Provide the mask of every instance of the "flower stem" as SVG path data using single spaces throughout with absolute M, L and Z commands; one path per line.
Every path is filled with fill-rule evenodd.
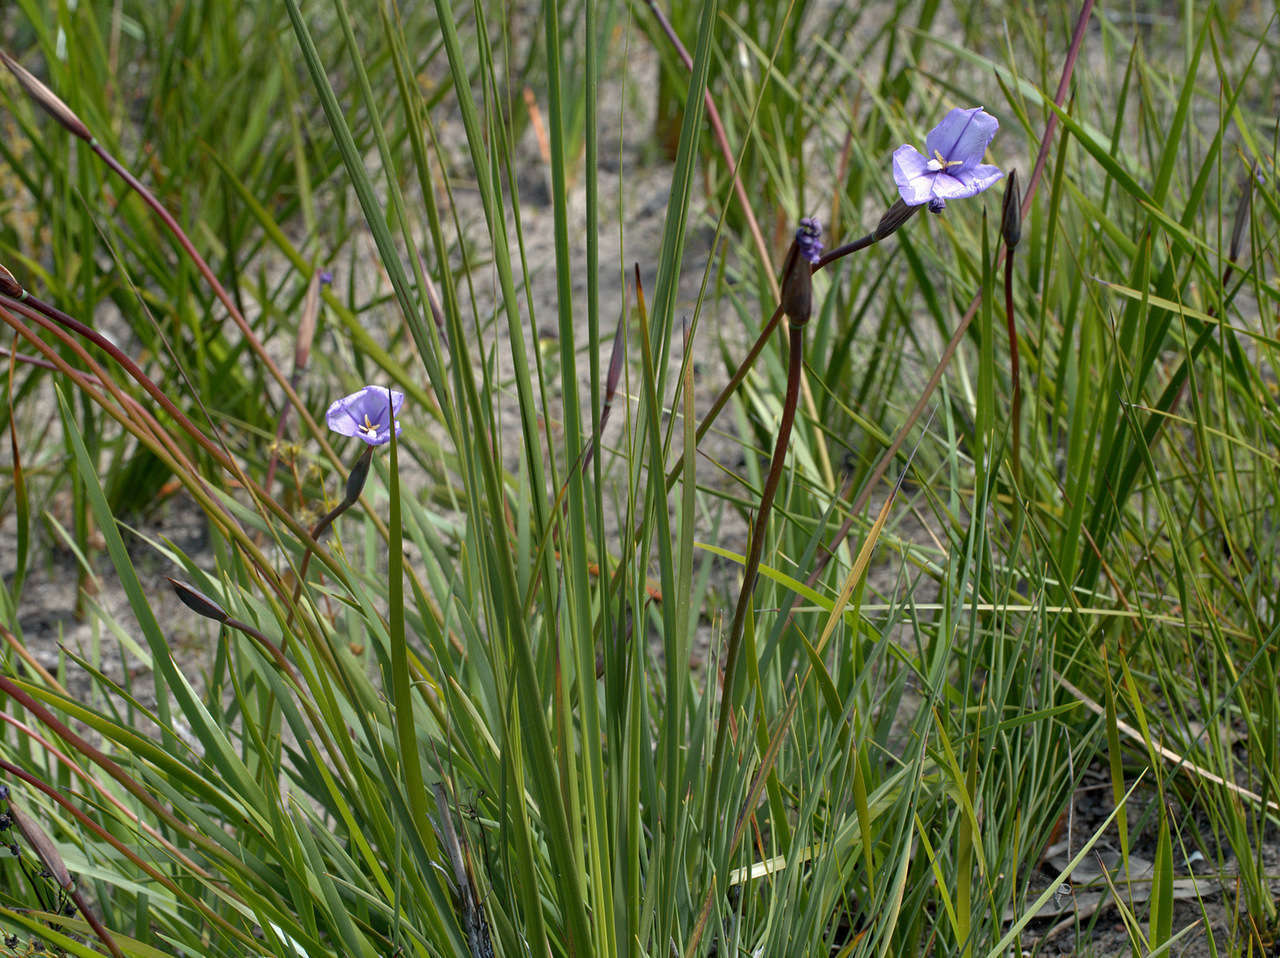
M 783 472 L 788 444 L 795 418 L 803 369 L 803 323 L 794 323 L 790 326 L 788 379 L 782 413 L 770 466 L 750 536 L 742 586 L 728 635 L 720 709 L 708 787 L 706 809 L 708 834 L 712 817 L 719 806 L 716 800 L 724 758 L 726 733 L 733 704 L 733 692 L 745 623 L 757 579 L 772 506 Z
M 813 267 L 813 271 L 817 271 L 834 261 L 873 245 L 878 239 L 876 232 L 871 232 L 851 242 L 832 249 L 822 255 Z
M 825 549 L 819 549 L 814 566 L 806 580 L 806 586 L 814 584 L 864 511 L 871 496 L 883 478 L 930 401 L 979 308 L 981 294 L 974 297 L 945 347 L 934 370 L 913 407 L 863 483 L 862 488 L 841 527 Z M 1082 0 L 1071 41 L 1053 103 L 1060 108 L 1065 100 L 1095 0 Z M 1051 144 L 1058 124 L 1058 117 L 1055 112 L 1048 119 L 1027 189 L 1022 198 L 1021 215 L 1026 216 L 1034 199 Z M 852 493 L 854 480 L 852 475 L 842 490 L 840 498 L 845 500 Z
M 777 328 L 783 314 L 781 305 L 779 305 L 734 373 L 730 380 L 722 389 L 697 427 L 695 434 L 695 444 L 701 440 L 742 382 L 774 332 Z M 673 467 L 667 474 L 666 485 L 670 489 L 682 471 L 685 456 L 683 452 L 677 459 Z
M 329 528 L 338 517 L 358 502 L 360 488 L 352 489 L 352 484 L 349 478 L 344 498 L 336 506 L 318 520 L 311 530 L 300 562 L 292 599 L 292 604 L 286 626 L 290 623 L 300 597 L 310 561 L 320 538 Z M 367 445 L 359 458 L 353 466 L 350 475 L 363 475 L 357 486 L 363 487 L 363 479 L 367 476 L 375 446 Z M 281 648 L 287 643 L 288 635 L 286 631 Z
M 699 443 L 743 381 L 781 321 L 783 310 L 779 305 L 729 380 L 719 393 L 697 428 L 695 438 Z M 878 240 L 873 231 L 852 242 L 836 248 L 822 256 L 813 267 L 814 273 L 838 259 L 871 246 Z M 671 488 L 682 470 L 684 459 L 683 453 L 668 472 L 666 481 L 667 489 Z

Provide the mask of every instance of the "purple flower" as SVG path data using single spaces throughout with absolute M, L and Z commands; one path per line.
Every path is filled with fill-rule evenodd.
M 817 218 L 806 217 L 801 219 L 795 238 L 800 255 L 812 264 L 818 262 L 823 251 L 823 245 L 821 241 L 822 228 Z
M 953 109 L 926 137 L 927 157 L 908 144 L 901 146 L 893 153 L 893 173 L 902 199 L 909 207 L 928 203 L 932 212 L 941 212 L 948 200 L 973 196 L 992 186 L 1003 174 L 998 167 L 979 163 L 999 125 L 994 117 L 976 107 L 969 109 Z
M 367 386 L 354 393 L 337 400 L 330 405 L 326 413 L 327 423 L 330 429 L 342 435 L 358 437 L 370 446 L 384 445 L 391 440 L 391 423 L 394 418 L 396 436 L 400 434 L 401 426 L 397 416 L 404 400 L 404 393 L 379 386 Z
M 322 286 L 330 286 L 333 281 L 333 273 L 328 270 L 320 270 L 318 274 L 318 278 Z

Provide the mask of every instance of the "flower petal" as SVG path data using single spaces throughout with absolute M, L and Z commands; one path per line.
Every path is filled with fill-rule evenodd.
M 381 386 L 366 386 L 354 393 L 333 402 L 326 411 L 326 420 L 330 429 L 342 435 L 358 437 L 369 445 L 381 445 L 390 441 L 392 420 L 398 436 L 402 427 L 396 418 L 404 401 L 404 393 Z
M 334 401 L 328 408 L 326 412 L 326 421 L 329 428 L 333 431 L 345 436 L 353 436 L 357 434 L 357 422 L 349 411 L 348 402 L 353 397 L 345 397 Z
M 959 166 L 949 166 L 948 172 L 953 175 L 958 170 L 968 169 L 978 164 L 999 127 L 998 120 L 978 107 L 968 109 L 954 108 L 926 137 L 926 146 L 929 155 L 940 154 L 950 165 L 959 162 Z
M 931 198 L 932 184 L 935 174 L 927 170 L 928 159 L 911 145 L 904 145 L 895 150 L 892 158 L 893 174 L 903 202 L 909 206 L 917 206 L 925 203 Z
M 945 200 L 960 199 L 974 196 L 988 188 L 1000 179 L 1003 174 L 998 168 L 988 165 L 981 165 L 971 169 L 937 174 L 933 182 L 932 197 Z
M 951 175 L 967 183 L 974 189 L 972 195 L 985 191 L 1001 179 L 1004 175 L 1000 168 L 990 164 L 980 164 L 961 170 Z

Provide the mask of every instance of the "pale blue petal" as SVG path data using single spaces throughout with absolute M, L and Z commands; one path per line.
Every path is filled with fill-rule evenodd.
M 968 169 L 978 164 L 999 127 L 996 118 L 984 112 L 981 107 L 966 109 L 953 109 L 927 136 L 926 145 L 929 156 L 939 154 L 949 163 L 959 162 L 959 167 L 951 167 L 951 171 Z
M 355 436 L 358 431 L 358 425 L 350 411 L 348 404 L 348 399 L 344 397 L 333 402 L 326 411 L 326 419 L 328 427 L 333 431 L 345 436 Z
M 928 159 L 909 145 L 904 145 L 895 150 L 892 158 L 893 174 L 903 202 L 911 206 L 916 206 L 926 203 L 930 198 L 934 174 L 927 170 Z
M 326 422 L 330 429 L 344 436 L 354 436 L 371 445 L 382 445 L 390 440 L 391 428 L 390 420 L 394 420 L 396 434 L 400 435 L 401 427 L 397 417 L 404 401 L 404 393 L 379 386 L 366 386 L 354 393 L 333 402 L 326 412 Z M 372 435 L 365 427 L 366 421 L 374 427 L 375 431 Z
M 945 200 L 960 199 L 974 196 L 984 191 L 1000 179 L 1003 174 L 996 166 L 980 165 L 970 169 L 937 174 L 934 179 L 932 193 L 933 197 Z
M 943 173 L 939 173 L 935 177 L 932 184 L 931 198 L 950 200 L 966 198 L 974 195 L 977 191 L 971 188 L 969 184 L 958 177 Z
M 952 173 L 955 177 L 969 183 L 974 189 L 973 195 L 985 191 L 997 182 L 1003 177 L 1003 172 L 996 166 L 985 164 L 978 165 Z

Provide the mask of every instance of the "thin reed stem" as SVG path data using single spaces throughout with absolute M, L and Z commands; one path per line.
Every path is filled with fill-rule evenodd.
M 710 124 L 731 176 L 735 194 L 738 199 L 762 264 L 767 267 L 770 263 L 768 248 L 755 217 L 747 192 L 738 172 L 737 161 L 729 144 L 723 123 L 710 90 L 704 90 L 704 102 Z M 680 39 L 673 26 L 654 0 L 644 0 L 687 70 L 692 71 L 693 65 L 692 57 Z M 768 278 L 774 298 L 779 296 L 780 290 L 773 274 L 769 271 Z

